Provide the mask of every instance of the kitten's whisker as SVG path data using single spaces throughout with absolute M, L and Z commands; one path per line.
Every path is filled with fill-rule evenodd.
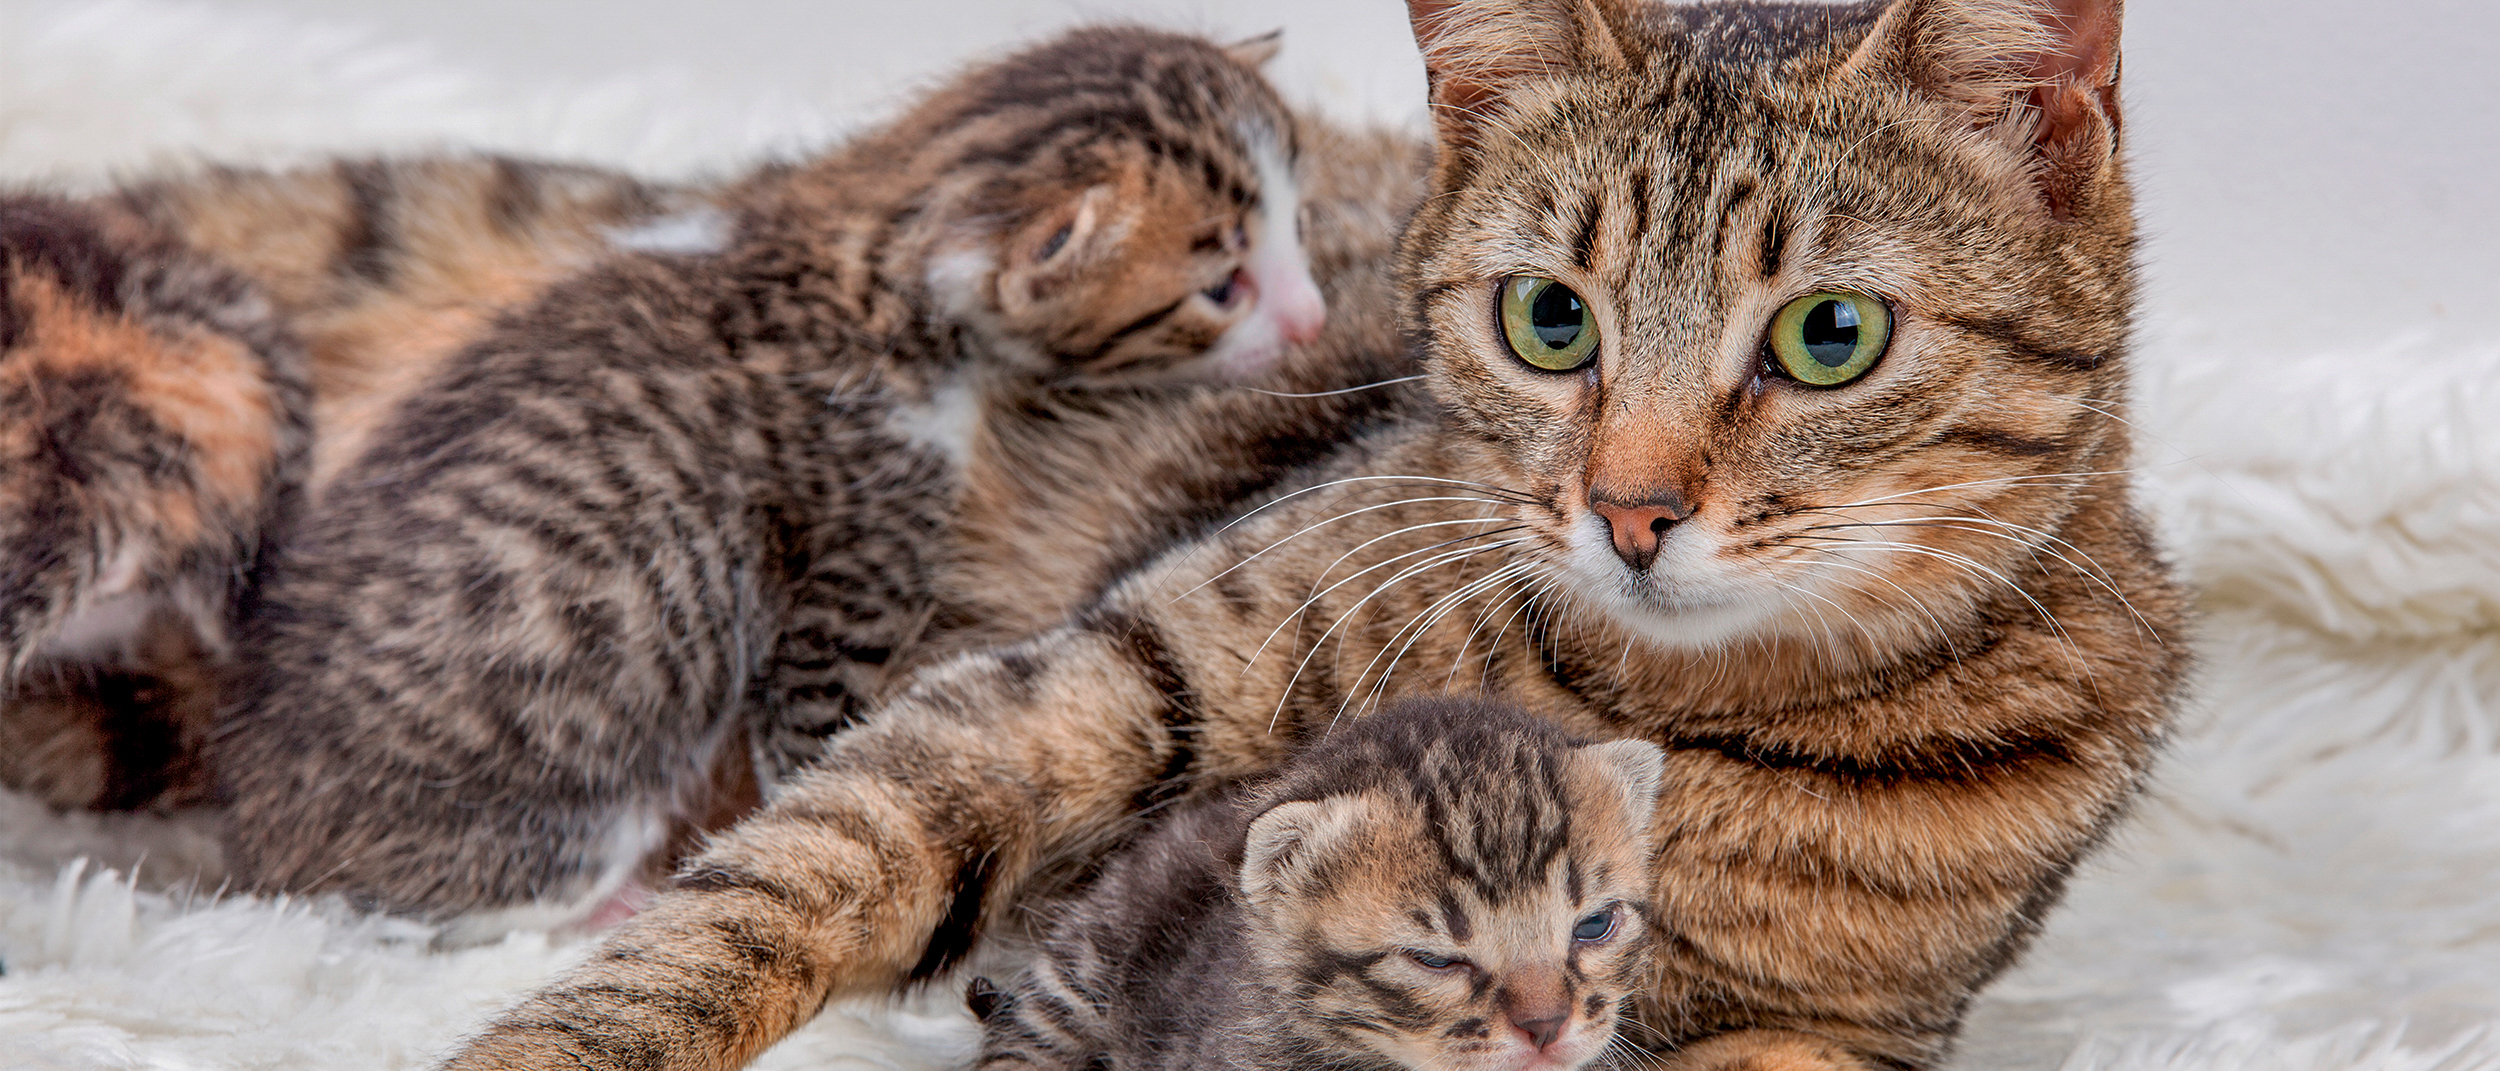
M 1354 393 L 1426 379 L 1426 375 L 1419 374 L 1390 379 L 1337 390 L 1303 393 L 1280 392 L 1245 386 L 1237 388 L 1246 392 L 1279 398 L 1298 399 L 1327 397 Z

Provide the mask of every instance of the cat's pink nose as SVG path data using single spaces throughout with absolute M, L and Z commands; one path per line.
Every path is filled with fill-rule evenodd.
M 1671 490 L 1640 494 L 1620 494 L 1604 488 L 1592 487 L 1588 496 L 1591 509 L 1609 524 L 1614 548 L 1620 558 L 1636 571 L 1647 570 L 1658 556 L 1666 532 L 1675 524 L 1690 516 L 1693 511 L 1680 494 Z

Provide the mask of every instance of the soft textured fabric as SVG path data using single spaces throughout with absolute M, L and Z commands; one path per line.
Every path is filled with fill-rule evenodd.
M 1976 1006 L 1961 1065 L 1974 1068 L 2379 1071 L 2500 1070 L 2500 339 L 2462 348 L 2393 337 L 2375 352 L 2235 352 L 2227 326 L 2170 318 L 2145 331 L 2137 406 L 2141 483 L 2203 605 L 2200 681 L 2175 745 L 2139 815 L 2080 874 L 2035 951 Z M 0 793 L 0 1068 L 173 1068 L 412 1067 L 585 949 L 525 933 L 486 948 L 434 952 L 422 928 L 314 904 L 219 897 L 207 816 L 58 815 Z M 93 185 L 140 168 L 197 159 L 281 162 L 323 152 L 478 147 L 610 162 L 670 176 L 720 170 L 837 135 L 859 117 L 836 109 L 706 96 L 680 82 L 630 81 L 522 92 L 481 82 L 424 53 L 268 17 L 140 0 L 58 4 L 0 3 L 0 182 Z M 834 1008 L 759 1066 L 941 1068 L 959 1064 L 972 1038 L 952 991 L 909 1002 Z

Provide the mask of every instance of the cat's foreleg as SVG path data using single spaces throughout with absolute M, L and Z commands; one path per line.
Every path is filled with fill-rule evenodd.
M 837 997 L 880 993 L 951 967 L 1030 878 L 1061 856 L 1087 853 L 1124 826 L 1182 749 L 1171 724 L 1178 705 L 1149 649 L 1113 631 L 1067 629 L 1003 651 L 971 655 L 930 670 L 896 701 L 835 741 L 826 756 L 762 812 L 712 841 L 648 911 L 616 933 L 590 961 L 501 1017 L 448 1062 L 458 1069 L 623 1068 L 726 1069 L 742 1065 Z

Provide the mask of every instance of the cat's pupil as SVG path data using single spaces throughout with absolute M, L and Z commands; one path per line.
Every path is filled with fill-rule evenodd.
M 1565 286 L 1554 284 L 1546 287 L 1532 302 L 1530 310 L 1530 325 L 1535 335 L 1552 350 L 1563 350 L 1573 345 L 1585 327 L 1585 308 L 1578 295 Z
M 1818 363 L 1829 368 L 1839 368 L 1848 363 L 1857 350 L 1862 318 L 1854 303 L 1835 299 L 1821 302 L 1807 313 L 1801 326 L 1802 342 L 1808 354 Z

